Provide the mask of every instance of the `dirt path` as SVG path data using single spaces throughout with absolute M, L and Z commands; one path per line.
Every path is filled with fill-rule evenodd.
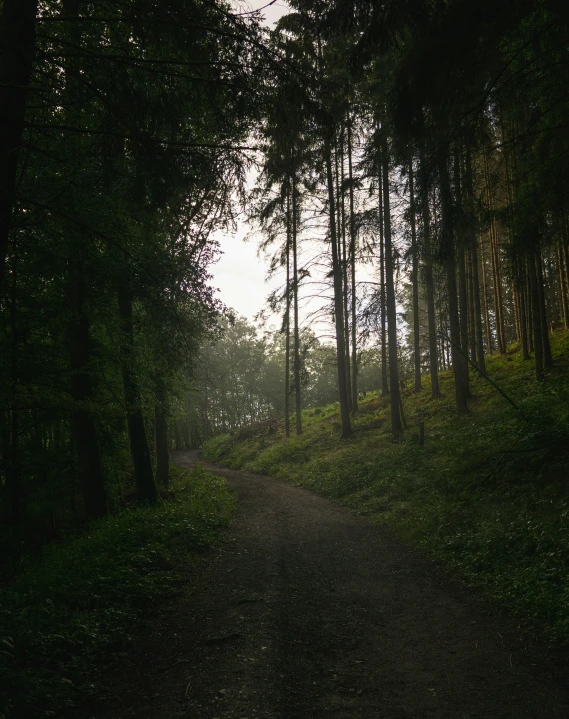
M 98 719 L 215 719 L 432 719 L 569 718 L 569 691 L 560 668 L 535 648 L 524 646 L 508 623 L 489 614 L 463 589 L 448 581 L 436 567 L 412 554 L 390 534 L 314 494 L 268 478 L 231 470 L 212 470 L 228 479 L 240 495 L 241 508 L 224 541 L 196 571 L 188 590 L 170 613 L 142 631 L 131 657 L 114 667 L 105 704 L 83 716 Z M 184 452 L 173 457 L 176 464 L 189 468 L 199 460 L 196 453 Z

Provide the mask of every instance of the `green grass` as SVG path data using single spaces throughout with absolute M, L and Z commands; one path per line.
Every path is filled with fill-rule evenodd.
M 472 372 L 471 381 L 474 398 L 469 416 L 456 415 L 452 377 L 449 371 L 441 375 L 442 398 L 431 400 L 429 377 L 423 378 L 423 393 L 404 390 L 403 399 L 408 428 L 402 440 L 395 443 L 391 436 L 388 402 L 376 394 L 367 395 L 353 421 L 354 433 L 349 441 L 339 441 L 339 405 L 303 412 L 304 435 L 287 440 L 280 434 L 259 434 L 242 443 L 227 435 L 212 439 L 205 448 L 205 456 L 217 462 L 274 476 L 334 497 L 343 504 L 395 530 L 407 542 L 424 551 L 488 596 L 556 641 L 569 642 L 569 333 L 552 338 L 555 366 L 542 383 L 535 380 L 532 362 L 524 362 L 515 347 L 504 357 L 489 357 L 488 373 L 522 410 L 517 413 L 486 380 Z M 425 421 L 425 445 L 418 445 L 419 420 Z
M 197 554 L 213 542 L 221 529 L 226 526 L 236 507 L 236 497 L 225 481 L 198 468 L 190 472 L 172 468 L 170 499 L 154 507 L 131 509 L 92 523 L 83 534 L 47 546 L 41 557 L 30 560 L 11 584 L 0 592 L 0 718 L 27 719 L 61 715 L 67 708 L 97 692 L 98 667 L 107 652 L 124 649 L 138 620 L 149 616 L 175 595 L 187 580 L 189 565 Z

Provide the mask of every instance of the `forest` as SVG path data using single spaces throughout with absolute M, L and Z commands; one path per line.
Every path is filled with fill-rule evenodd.
M 38 692 L 26 698 L 25 655 L 38 650 L 23 618 L 37 599 L 22 577 L 52 549 L 96 535 L 110 548 L 120 517 L 166 518 L 186 484 L 170 454 L 204 447 L 214 460 L 285 477 L 339 497 L 364 487 L 320 464 L 321 483 L 302 468 L 324 449 L 310 440 L 324 427 L 326 452 L 347 452 L 353 464 L 385 447 L 394 465 L 405 467 L 425 441 L 448 442 L 448 458 L 461 445 L 470 447 L 469 466 L 453 465 L 452 477 L 474 482 L 471 498 L 461 493 L 460 506 L 479 500 L 478 480 L 494 460 L 480 459 L 486 446 L 507 446 L 505 498 L 517 480 L 524 486 L 523 512 L 546 501 L 555 506 L 555 533 L 566 531 L 569 430 L 569 94 L 569 13 L 563 0 L 331 0 L 288 0 L 288 11 L 270 28 L 259 10 L 221 0 L 0 0 L 0 594 L 0 637 L 6 645 L 1 660 L 23 688 L 17 699 L 0 701 L 0 717 L 35 717 L 48 692 L 40 658 L 30 672 Z M 254 322 L 236 314 L 214 287 L 211 272 L 220 255 L 219 233 L 231 234 L 244 216 L 277 287 Z M 219 517 L 194 542 L 201 547 L 229 520 L 233 500 L 213 477 L 196 469 L 194 501 Z M 565 569 L 566 544 L 551 540 L 557 583 Z M 566 638 L 569 619 L 544 606 L 539 611 Z M 56 712 L 77 700 L 66 686 L 50 698 Z M 65 652 L 52 637 L 39 652 L 50 658 Z M 103 649 L 111 643 L 112 623 L 100 631 Z M 366 430 L 376 432 L 373 443 L 357 444 Z M 415 541 L 412 518 L 401 530 Z M 162 549 L 173 541 L 165 528 Z

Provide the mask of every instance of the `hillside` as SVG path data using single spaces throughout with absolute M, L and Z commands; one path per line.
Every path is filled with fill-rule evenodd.
M 446 565 L 448 569 L 524 620 L 532 623 L 553 640 L 569 641 L 569 415 L 569 333 L 559 333 L 552 337 L 555 366 L 543 382 L 536 382 L 532 363 L 524 362 L 517 348 L 511 348 L 505 356 L 488 357 L 488 375 L 519 409 L 515 410 L 487 380 L 471 371 L 473 399 L 469 416 L 456 415 L 451 372 L 441 374 L 442 398 L 431 400 L 428 376 L 423 378 L 423 392 L 403 391 L 404 412 L 408 427 L 401 442 L 393 442 L 390 433 L 388 401 L 376 393 L 366 394 L 353 421 L 355 430 L 352 439 L 340 442 L 339 404 L 303 412 L 304 434 L 286 440 L 279 421 L 246 427 L 233 435 L 221 435 L 207 442 L 203 454 L 209 459 L 236 469 L 245 469 L 274 476 L 331 496 L 346 506 L 395 530 L 398 535 Z M 419 444 L 419 422 L 424 422 L 424 445 Z

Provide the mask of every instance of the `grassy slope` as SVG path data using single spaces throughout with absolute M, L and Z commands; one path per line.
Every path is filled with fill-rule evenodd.
M 459 417 L 454 410 L 452 375 L 448 372 L 441 375 L 443 398 L 431 400 L 427 376 L 422 394 L 406 390 L 403 395 L 408 431 L 398 444 L 390 438 L 388 403 L 376 394 L 367 394 L 354 421 L 354 438 L 339 442 L 339 405 L 303 412 L 304 435 L 285 440 L 281 429 L 271 435 L 266 429 L 242 441 L 226 435 L 211 440 L 204 454 L 213 461 L 282 478 L 337 498 L 340 502 L 396 530 L 406 540 L 419 547 L 525 620 L 533 621 L 552 638 L 569 642 L 569 333 L 553 338 L 555 368 L 542 383 L 535 382 L 532 362 L 523 362 L 519 351 L 488 359 L 488 374 L 523 409 L 524 420 L 485 379 L 471 374 L 474 399 L 470 416 Z M 422 415 L 425 423 L 425 445 L 418 446 L 418 424 Z
M 225 481 L 198 468 L 190 472 L 173 467 L 169 500 L 154 507 L 132 509 L 92 523 L 83 534 L 47 546 L 40 558 L 31 559 L 12 583 L 0 591 L 0 719 L 11 718 L 25 719 L 61 715 L 65 708 L 97 692 L 97 676 L 104 654 L 127 647 L 136 622 L 150 614 L 173 597 L 181 584 L 186 582 L 188 566 L 198 552 L 208 546 L 229 520 L 236 506 L 236 497 Z

